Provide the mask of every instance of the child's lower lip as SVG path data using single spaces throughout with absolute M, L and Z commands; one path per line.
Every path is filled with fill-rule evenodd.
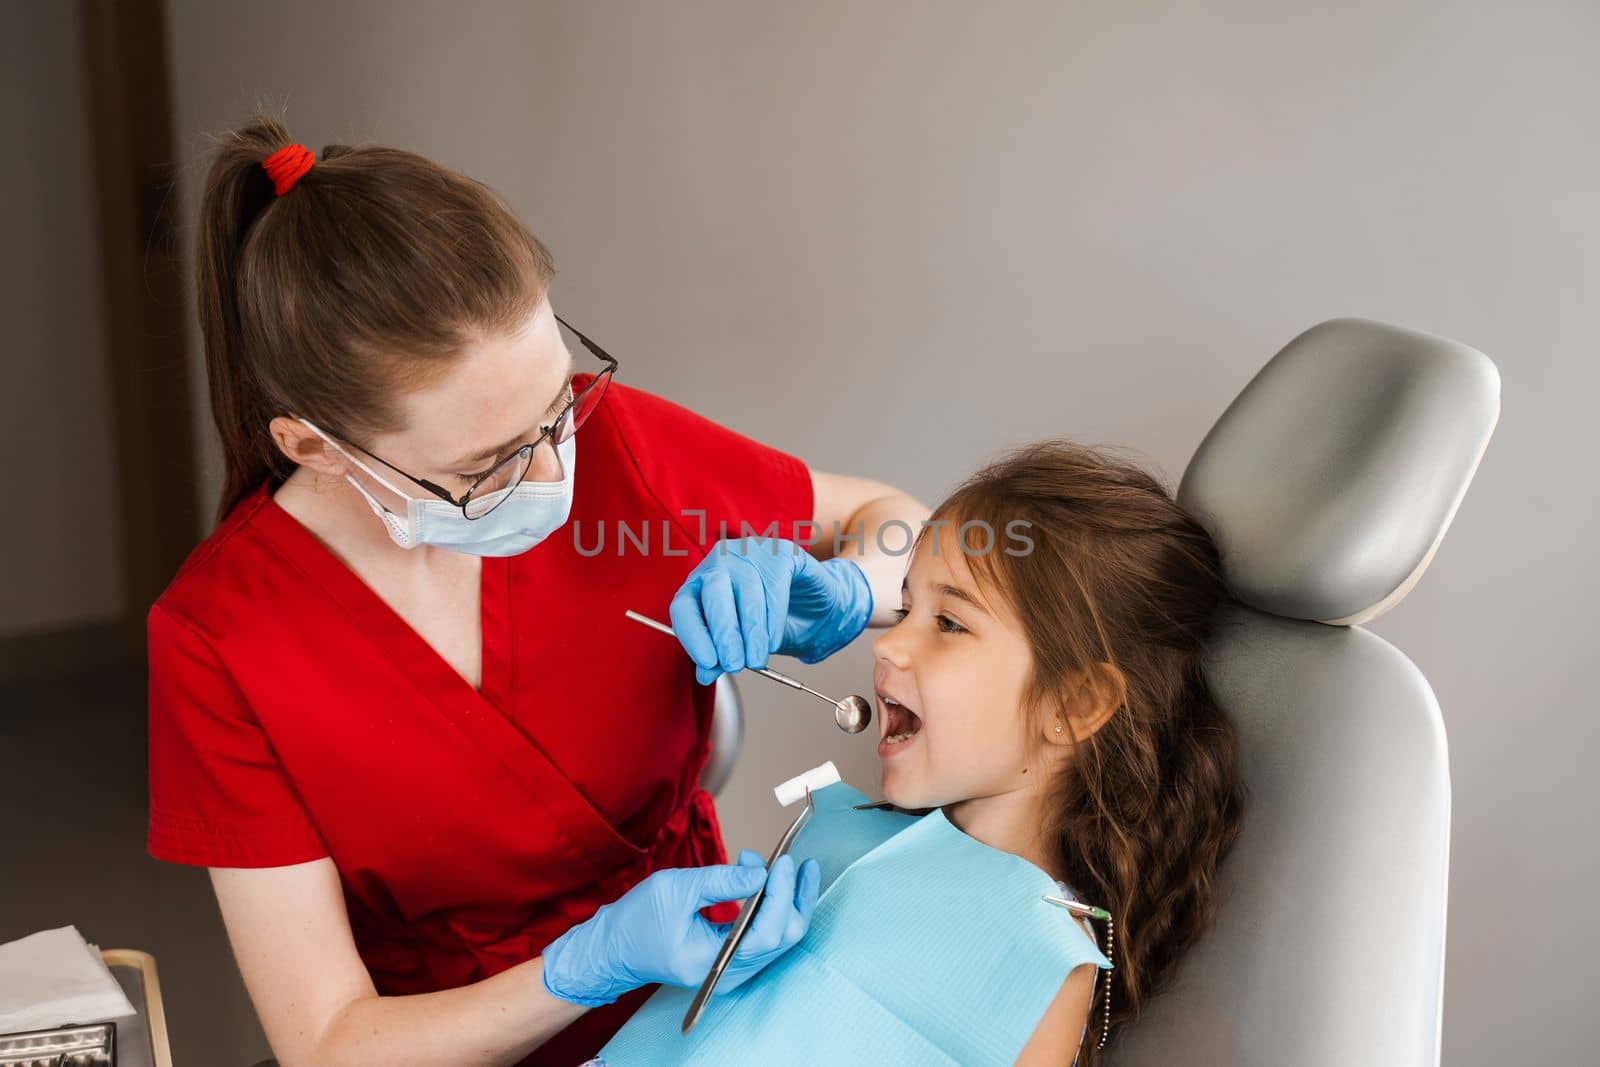
M 920 730 L 903 740 L 892 742 L 886 737 L 880 740 L 877 751 L 880 758 L 888 758 L 903 751 L 913 744 L 920 736 Z

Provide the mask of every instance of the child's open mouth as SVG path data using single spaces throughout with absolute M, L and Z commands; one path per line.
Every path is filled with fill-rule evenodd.
M 883 759 L 903 750 L 912 743 L 922 728 L 922 720 L 908 708 L 880 694 L 880 700 L 886 732 L 878 745 L 878 753 Z

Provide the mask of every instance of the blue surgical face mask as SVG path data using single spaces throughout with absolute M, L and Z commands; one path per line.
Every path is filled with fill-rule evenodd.
M 350 474 L 345 479 L 357 490 L 384 525 L 391 539 L 402 548 L 430 545 L 477 556 L 494 557 L 518 555 L 539 544 L 568 520 L 573 499 L 576 435 L 555 447 L 562 469 L 561 482 L 523 482 L 492 495 L 510 497 L 477 519 L 468 519 L 460 507 L 440 499 L 410 497 L 306 420 L 300 421 L 385 488 L 408 502 L 403 517 L 387 509 Z

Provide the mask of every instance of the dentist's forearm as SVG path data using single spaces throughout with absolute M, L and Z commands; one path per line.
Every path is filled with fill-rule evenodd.
M 511 1067 L 588 1010 L 552 996 L 543 988 L 543 959 L 535 958 L 472 985 L 433 993 L 391 997 L 370 997 L 352 1001 L 327 1025 L 306 1062 L 321 1067 L 340 1067 L 380 1063 L 408 1067 Z
M 865 532 L 860 542 L 847 541 L 841 544 L 839 555 L 861 566 L 873 594 L 873 609 L 868 626 L 885 626 L 894 622 L 894 612 L 901 606 L 901 587 L 910 559 L 911 545 L 931 512 L 927 506 L 907 494 L 894 493 L 869 500 L 854 512 L 843 527 L 850 535 Z M 832 549 L 825 536 L 820 544 L 825 550 Z
M 380 996 L 355 944 L 344 905 L 339 874 L 330 857 L 273 868 L 210 868 L 212 881 L 237 964 L 277 1061 L 285 1067 L 340 1067 L 375 1064 L 415 1067 L 496 1067 L 513 1064 L 583 1014 L 586 1009 L 552 996 L 544 987 L 544 957 L 521 963 L 491 978 L 449 990 L 406 996 Z

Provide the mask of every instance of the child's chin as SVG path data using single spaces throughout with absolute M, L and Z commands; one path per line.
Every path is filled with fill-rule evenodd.
M 915 810 L 929 806 L 926 802 L 928 790 L 919 783 L 910 780 L 910 776 L 901 770 L 884 768 L 882 774 L 882 793 L 884 800 L 903 810 Z

